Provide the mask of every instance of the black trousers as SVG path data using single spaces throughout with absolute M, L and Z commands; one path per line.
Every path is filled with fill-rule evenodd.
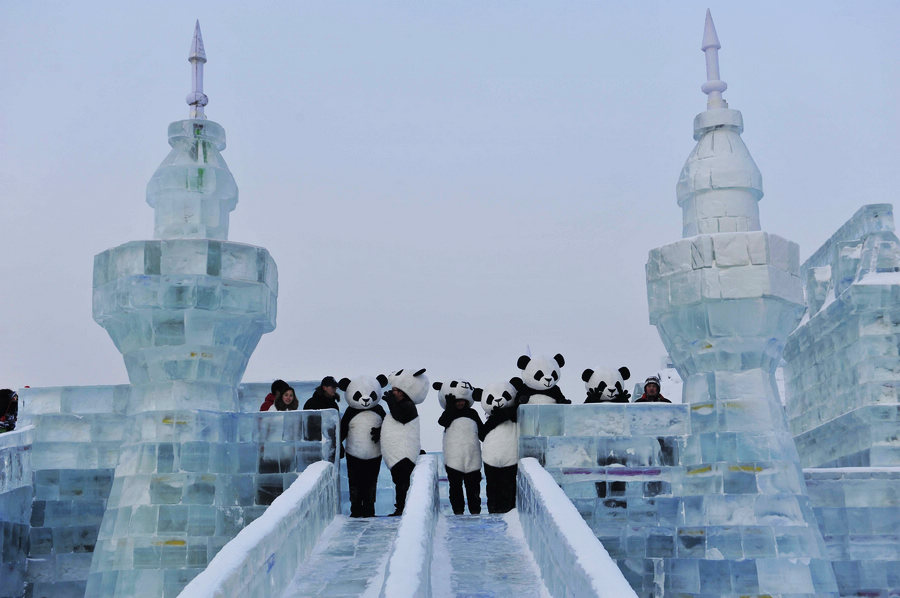
M 375 504 L 377 488 L 377 480 L 381 464 L 381 456 L 370 459 L 361 459 L 346 453 L 347 469 L 350 503 L 350 517 L 375 517 Z
M 466 503 L 468 504 L 469 513 L 475 515 L 481 512 L 480 484 L 481 480 L 481 471 L 477 470 L 469 473 L 464 473 L 449 467 L 445 466 L 447 474 L 449 486 L 449 498 L 454 514 L 462 514 Z M 465 487 L 465 501 L 463 495 L 463 484 Z
M 409 489 L 411 474 L 416 464 L 407 458 L 405 458 L 393 466 L 390 470 L 395 487 L 395 514 L 401 514 L 405 506 L 406 496 Z
M 517 464 L 505 467 L 494 467 L 484 463 L 486 482 L 487 505 L 489 513 L 505 513 L 515 508 L 516 504 L 516 481 L 518 468 Z

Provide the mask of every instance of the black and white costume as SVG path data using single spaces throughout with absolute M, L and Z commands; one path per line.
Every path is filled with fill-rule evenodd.
M 517 389 L 517 403 L 522 404 L 568 404 L 572 402 L 565 398 L 561 390 L 557 385 L 560 375 L 560 369 L 564 366 L 565 360 L 561 354 L 557 354 L 552 358 L 542 357 L 532 358 L 526 355 L 520 356 L 516 364 L 521 371 L 521 384 Z
M 395 487 L 395 515 L 401 514 L 405 505 L 406 495 L 409 488 L 410 478 L 421 449 L 419 418 L 416 406 L 424 400 L 429 390 L 429 382 L 424 368 L 418 371 L 402 370 L 388 376 L 388 380 L 392 387 L 403 392 L 408 397 L 403 400 L 397 400 L 390 391 L 384 394 L 384 399 L 388 407 L 388 412 L 384 419 L 381 436 L 381 448 L 384 461 L 390 470 Z
M 585 369 L 582 375 L 582 379 L 585 383 L 587 393 L 585 403 L 629 403 L 630 392 L 624 389 L 624 382 L 630 378 L 630 372 L 628 368 L 623 366 L 617 370 L 607 369 L 594 370 L 590 369 Z
M 389 383 L 383 374 L 373 378 L 366 376 L 358 376 L 351 380 L 344 378 L 338 382 L 338 387 L 343 391 L 348 406 L 341 419 L 340 432 L 344 445 L 347 462 L 347 473 L 351 508 L 350 517 L 373 517 L 375 513 L 375 504 L 377 489 L 377 480 L 381 463 L 381 455 L 380 434 L 385 412 L 380 403 L 380 391 Z
M 439 402 L 444 411 L 437 422 L 444 428 L 442 441 L 444 461 L 449 483 L 449 500 L 455 514 L 462 514 L 467 503 L 470 514 L 479 514 L 481 510 L 480 490 L 482 461 L 480 439 L 483 424 L 477 413 L 472 407 L 474 401 L 472 385 L 466 381 L 453 380 L 447 383 L 435 382 L 432 387 L 439 391 Z M 460 400 L 466 401 L 466 405 L 461 409 L 455 404 Z M 463 493 L 463 486 L 465 486 L 465 499 Z
M 479 401 L 487 418 L 483 426 L 480 436 L 483 443 L 482 452 L 486 482 L 487 504 L 489 513 L 505 513 L 516 507 L 516 486 L 518 451 L 516 387 L 522 382 L 516 378 L 508 382 L 490 385 L 482 389 L 477 387 L 473 392 L 474 398 Z

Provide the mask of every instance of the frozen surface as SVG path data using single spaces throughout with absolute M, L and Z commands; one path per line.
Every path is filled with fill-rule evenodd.
M 384 578 L 384 573 L 400 521 L 397 517 L 355 518 L 354 520 L 342 515 L 337 517 L 323 534 L 315 550 L 297 570 L 294 577 L 282 596 L 286 598 L 304 598 L 312 596 L 327 596 L 331 598 L 358 597 L 375 598 L 379 596 Z
M 900 466 L 900 439 L 897 435 L 900 380 L 900 244 L 894 233 L 892 206 L 885 204 L 862 206 L 801 268 L 806 283 L 807 317 L 789 337 L 785 347 L 787 411 L 803 465 L 817 467 L 850 466 Z
M 522 523 L 524 534 L 543 575 L 544 582 L 555 596 L 592 596 L 614 598 L 625 598 L 636 595 L 615 563 L 562 490 L 535 458 L 520 459 L 517 489 L 518 515 Z
M 33 494 L 31 462 L 33 435 L 33 427 L 21 425 L 17 430 L 0 434 L 0 597 L 4 598 L 21 596 L 24 592 L 26 558 L 29 546 L 29 527 L 32 511 L 32 498 Z
M 261 598 L 277 595 L 288 586 L 299 563 L 312 551 L 322 532 L 335 517 L 337 501 L 334 464 L 321 461 L 309 466 L 293 484 L 257 519 L 246 527 L 213 558 L 206 569 L 191 582 L 178 596 L 186 598 L 241 596 L 245 598 Z
M 432 595 L 436 598 L 453 598 L 461 596 L 471 596 L 501 598 L 550 598 L 540 576 L 540 571 L 525 541 L 516 510 L 506 514 L 474 515 L 458 516 L 441 514 L 435 536 L 435 549 L 432 564 Z

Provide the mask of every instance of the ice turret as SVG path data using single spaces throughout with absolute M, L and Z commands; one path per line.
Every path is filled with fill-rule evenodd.
M 728 85 L 719 78 L 718 50 L 721 46 L 709 11 L 707 11 L 702 47 L 706 57 L 707 80 L 700 89 L 708 95 L 707 110 L 697 115 L 694 120 L 694 138 L 697 144 L 684 165 L 676 189 L 678 204 L 683 210 L 683 236 L 721 232 L 739 232 L 760 230 L 758 203 L 763 194 L 761 174 L 742 139 L 743 121 L 740 111 L 730 109 L 722 96 Z
M 797 244 L 760 230 L 757 202 L 762 195 L 761 175 L 740 137 L 743 125 L 740 112 L 728 108 L 721 94 L 727 86 L 719 77 L 717 52 L 720 46 L 709 12 L 701 48 L 706 55 L 708 108 L 694 119 L 694 138 L 698 141 L 682 171 L 677 187 L 678 204 L 683 208 L 684 239 L 650 251 L 647 269 L 650 316 L 684 382 L 683 401 L 690 405 L 690 433 L 683 451 L 684 479 L 680 526 L 689 526 L 700 542 L 684 552 L 688 557 L 666 562 L 665 594 L 731 596 L 745 594 L 808 596 L 836 595 L 835 580 L 807 497 L 797 454 L 776 389 L 774 373 L 783 351 L 785 340 L 800 319 L 804 308 Z
M 192 117 L 169 125 L 170 152 L 147 185 L 147 201 L 155 210 L 155 240 L 130 242 L 96 255 L 94 266 L 93 314 L 123 355 L 132 389 L 126 411 L 128 421 L 112 488 L 93 557 L 86 594 L 93 596 L 148 596 L 175 595 L 241 527 L 248 488 L 245 462 L 236 463 L 234 450 L 238 384 L 261 335 L 275 328 L 277 285 L 276 265 L 266 249 L 227 241 L 228 215 L 237 202 L 237 186 L 219 152 L 226 146 L 223 127 L 207 119 L 202 111 L 208 100 L 202 90 L 202 67 L 206 60 L 198 22 L 189 59 L 193 70 L 193 92 L 187 97 Z

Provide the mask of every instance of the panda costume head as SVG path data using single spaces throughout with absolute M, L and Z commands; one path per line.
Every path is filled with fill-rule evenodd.
M 348 406 L 360 410 L 366 410 L 371 409 L 381 403 L 381 390 L 388 385 L 388 378 L 381 373 L 377 377 L 373 378 L 369 376 L 357 376 L 352 381 L 347 378 L 343 378 L 338 382 L 338 386 L 344 393 L 344 398 Z
M 392 374 L 388 375 L 388 380 L 391 386 L 402 391 L 416 404 L 421 404 L 425 399 L 429 390 L 429 380 L 425 374 L 426 368 L 419 369 L 421 370 L 402 369 Z
M 572 402 L 565 398 L 557 383 L 560 377 L 560 369 L 566 364 L 562 354 L 557 354 L 551 358 L 542 356 L 533 358 L 526 355 L 520 356 L 516 364 L 521 371 L 521 378 L 522 384 L 518 391 L 519 404 L 567 404 Z
M 476 387 L 473 391 L 473 396 L 475 400 L 480 402 L 481 407 L 486 416 L 490 416 L 491 412 L 509 407 L 515 407 L 515 400 L 517 393 L 516 387 L 523 382 L 518 378 L 514 378 L 508 382 L 504 382 L 487 385 L 484 389 Z
M 453 380 L 447 383 L 438 382 L 432 383 L 432 388 L 438 391 L 438 398 L 441 408 L 446 408 L 448 401 L 467 400 L 467 407 L 471 407 L 475 400 L 473 394 L 474 387 L 468 381 L 462 380 Z
M 624 387 L 624 382 L 630 378 L 630 370 L 624 366 L 616 370 L 610 369 L 585 369 L 582 376 L 587 392 L 586 403 L 599 403 L 604 402 L 627 403 L 631 395 Z

